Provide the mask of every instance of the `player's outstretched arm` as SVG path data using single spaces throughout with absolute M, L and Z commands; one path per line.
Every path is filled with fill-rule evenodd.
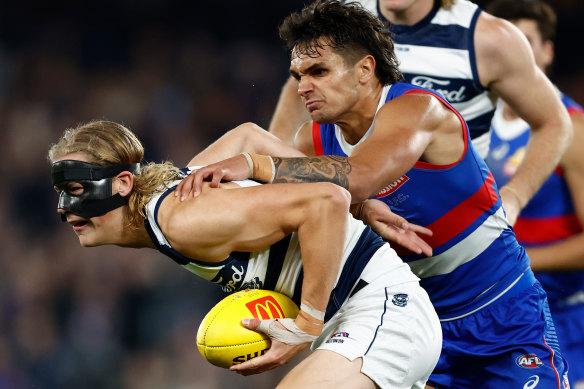
M 304 155 L 295 148 L 283 142 L 279 139 L 254 123 L 249 122 L 242 124 L 227 132 L 197 155 L 189 162 L 187 166 L 197 166 L 206 165 L 220 161 L 239 154 L 244 151 L 252 153 L 274 155 L 287 157 L 302 156 Z
M 297 149 L 286 144 L 254 123 L 244 123 L 226 133 L 191 160 L 187 166 L 197 166 L 212 165 L 211 167 L 207 167 L 197 174 L 192 174 L 181 181 L 174 192 L 175 197 L 179 197 L 183 200 L 190 196 L 199 194 L 203 180 L 214 176 L 212 182 L 215 188 L 221 180 L 229 180 L 244 179 L 249 177 L 249 168 L 246 161 L 238 166 L 243 167 L 242 173 L 229 175 L 224 169 L 215 170 L 213 164 L 234 157 L 235 162 L 242 152 L 275 155 L 286 157 L 300 157 L 305 155 Z
M 572 135 L 572 126 L 567 112 L 552 84 L 542 71 L 536 66 L 531 49 L 524 35 L 513 24 L 484 13 L 479 18 L 475 35 L 478 70 L 481 81 L 500 97 L 523 119 L 530 125 L 532 131 L 524 159 L 514 176 L 500 191 L 502 199 L 510 224 L 513 225 L 520 211 L 529 201 L 556 167 L 571 141 Z

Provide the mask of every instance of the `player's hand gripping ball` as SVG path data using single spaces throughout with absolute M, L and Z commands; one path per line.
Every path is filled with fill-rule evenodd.
M 264 354 L 270 347 L 271 342 L 268 336 L 260 332 L 253 331 L 246 328 L 241 324 L 241 320 L 247 318 L 269 319 L 278 318 L 295 318 L 299 311 L 298 306 L 288 297 L 280 293 L 272 291 L 255 289 L 249 289 L 244 291 L 234 293 L 226 297 L 213 307 L 207 314 L 200 325 L 196 337 L 198 350 L 207 361 L 219 367 L 228 368 L 232 365 L 242 363 L 250 359 Z

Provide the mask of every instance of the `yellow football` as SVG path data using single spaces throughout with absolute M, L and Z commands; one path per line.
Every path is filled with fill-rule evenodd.
M 241 324 L 241 320 L 247 318 L 269 319 L 276 318 L 295 318 L 299 310 L 298 306 L 288 297 L 280 293 L 267 290 L 250 289 L 234 293 L 224 298 L 209 311 L 199 326 L 196 339 L 198 350 L 206 360 L 217 366 L 225 368 L 244 362 L 250 359 L 264 354 L 270 347 L 270 338 L 265 334 L 247 329 Z

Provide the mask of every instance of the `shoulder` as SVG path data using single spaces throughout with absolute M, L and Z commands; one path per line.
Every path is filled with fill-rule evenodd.
M 455 115 L 451 108 L 435 93 L 421 89 L 417 90 L 414 89 L 387 102 L 380 109 L 376 117 L 376 123 L 379 121 L 389 121 L 394 124 L 400 124 L 408 126 L 413 122 L 435 123 L 437 125 L 439 121 L 450 115 Z
M 509 53 L 509 49 L 515 47 L 522 47 L 527 43 L 526 39 L 523 35 L 513 24 L 508 21 L 489 14 L 483 11 L 478 18 L 474 39 L 477 50 L 482 50 L 490 53 L 499 55 Z
M 531 49 L 527 40 L 520 30 L 516 28 L 513 24 L 503 19 L 495 17 L 485 12 L 481 12 L 477 22 L 474 38 L 477 63 L 482 83 L 487 85 L 492 81 L 496 80 L 510 74 L 514 71 L 526 69 L 526 66 L 533 64 Z

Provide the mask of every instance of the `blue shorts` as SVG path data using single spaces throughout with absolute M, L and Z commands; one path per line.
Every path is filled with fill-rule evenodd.
M 452 321 L 442 322 L 443 338 L 442 355 L 427 384 L 438 388 L 524 388 L 528 389 L 553 388 L 566 388 L 568 384 L 567 372 L 568 366 L 560 352 L 554 326 L 549 310 L 546 294 L 529 269 L 517 284 L 503 296 L 488 306 L 468 316 Z
M 551 310 L 557 332 L 562 354 L 568 362 L 570 367 L 568 375 L 572 389 L 580 389 L 584 388 L 584 303 L 562 309 Z

